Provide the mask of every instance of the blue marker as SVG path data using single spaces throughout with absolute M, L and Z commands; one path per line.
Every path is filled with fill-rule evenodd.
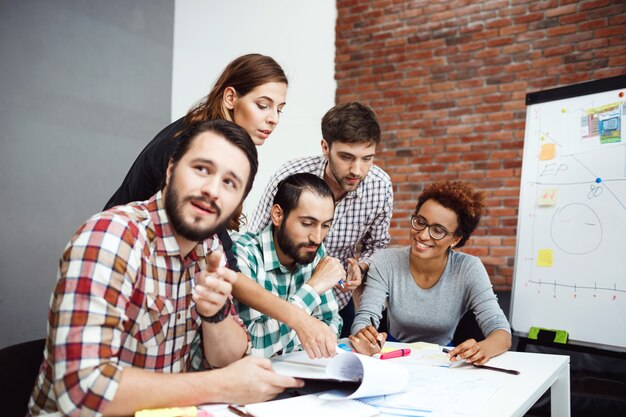
M 352 349 L 347 345 L 345 343 L 342 343 L 338 344 L 338 347 L 344 350 L 349 352 L 353 352 L 353 349 Z
M 595 182 L 599 184 L 600 182 L 601 184 L 602 180 L 599 176 L 598 178 L 596 178 Z

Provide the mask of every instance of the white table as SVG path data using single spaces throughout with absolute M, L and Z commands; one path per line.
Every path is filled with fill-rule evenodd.
M 481 369 L 465 364 L 451 368 L 419 364 L 411 356 L 388 360 L 405 365 L 417 376 L 427 374 L 431 385 L 438 385 L 436 395 L 450 403 L 456 401 L 454 411 L 433 409 L 431 416 L 440 416 L 513 417 L 523 416 L 546 391 L 551 389 L 551 417 L 570 417 L 569 356 L 521 352 L 507 352 L 490 360 L 487 365 L 520 371 L 520 375 L 513 375 L 491 370 Z M 321 386 L 311 381 L 304 389 L 297 389 L 302 393 L 312 393 L 341 387 L 335 383 L 327 381 Z M 214 415 L 221 417 L 231 417 L 235 415 L 224 409 L 210 408 Z M 463 397 L 455 393 L 455 381 L 476 381 L 471 383 L 463 383 Z M 497 390 L 485 399 L 482 388 L 487 385 L 498 386 Z M 430 395 L 428 385 L 424 385 L 409 395 L 419 392 L 424 396 Z M 387 342 L 385 347 L 402 348 L 405 344 Z M 299 415 L 295 409 L 293 416 Z
M 483 415 L 496 417 L 509 416 L 523 416 L 544 393 L 549 389 L 551 390 L 551 417 L 569 417 L 571 413 L 570 403 L 569 356 L 519 352 L 507 352 L 487 362 L 489 365 L 520 370 L 520 375 L 510 375 L 488 370 L 477 369 L 472 367 L 462 367 L 453 370 L 463 372 L 479 372 L 490 378 L 498 378 L 504 382 L 503 386 L 485 406 Z
M 487 365 L 520 371 L 520 375 L 513 375 L 486 369 L 479 369 L 466 364 L 453 368 L 446 368 L 430 367 L 432 373 L 432 368 L 438 368 L 437 372 L 446 373 L 447 378 L 451 375 L 467 376 L 472 375 L 499 384 L 500 388 L 492 397 L 485 401 L 480 413 L 481 417 L 523 416 L 547 390 L 551 389 L 551 417 L 569 417 L 571 413 L 569 370 L 569 356 L 520 352 L 506 352 L 501 355 L 490 360 Z M 387 342 L 386 347 L 402 347 L 404 344 Z M 410 356 L 405 358 L 399 358 L 401 362 L 410 360 Z

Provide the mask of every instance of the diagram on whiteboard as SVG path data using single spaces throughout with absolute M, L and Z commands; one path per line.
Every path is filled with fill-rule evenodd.
M 626 347 L 626 225 L 626 130 L 623 123 L 626 118 L 626 88 L 547 102 L 528 106 L 522 172 L 512 317 L 514 331 L 527 332 L 530 326 L 567 330 L 571 339 L 590 344 Z

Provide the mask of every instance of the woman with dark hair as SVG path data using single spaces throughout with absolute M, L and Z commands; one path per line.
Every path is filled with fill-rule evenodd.
M 479 365 L 509 349 L 511 345 L 511 333 L 509 323 L 498 304 L 487 273 L 479 258 L 453 250 L 464 245 L 477 227 L 484 208 L 484 196 L 467 184 L 459 181 L 435 182 L 426 187 L 419 197 L 415 212 L 411 217 L 410 241 L 412 246 L 405 248 L 391 248 L 380 251 L 373 257 L 358 311 L 352 326 L 350 339 L 357 352 L 371 355 L 378 352 L 387 335 L 376 331 L 386 303 L 387 307 L 388 329 L 393 338 L 401 342 L 425 341 L 449 346 L 459 321 L 466 311 L 471 310 L 486 338 L 479 342 L 473 339 L 466 340 L 452 349 L 449 354 L 452 360 L 460 359 Z
M 224 119 L 235 123 L 247 131 L 255 145 L 261 146 L 277 126 L 285 103 L 288 80 L 281 66 L 271 57 L 258 54 L 249 54 L 238 57 L 228 64 L 209 93 L 183 117 L 161 130 L 139 155 L 119 188 L 107 203 L 105 209 L 133 201 L 147 200 L 162 187 L 170 157 L 176 148 L 178 140 L 186 129 L 198 122 L 217 119 Z M 336 346 L 336 335 L 323 323 L 294 306 L 265 290 L 249 278 L 240 273 L 232 292 L 235 298 L 256 309 L 287 324 L 294 329 L 311 357 L 329 356 Z M 226 229 L 216 233 L 223 246 L 229 268 L 239 272 L 236 259 L 232 252 L 232 242 Z M 241 206 L 228 224 L 227 229 L 238 230 L 241 211 Z

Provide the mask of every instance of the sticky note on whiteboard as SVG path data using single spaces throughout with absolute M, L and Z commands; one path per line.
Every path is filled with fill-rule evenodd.
M 537 266 L 540 267 L 551 267 L 553 263 L 553 250 L 551 249 L 539 249 L 538 251 L 537 262 Z
M 545 144 L 542 144 L 540 148 L 539 159 L 542 160 L 550 160 L 554 158 L 556 154 L 556 145 L 553 143 L 549 143 Z
M 558 189 L 544 189 L 539 191 L 538 200 L 537 202 L 538 206 L 553 206 L 556 204 L 558 195 Z

